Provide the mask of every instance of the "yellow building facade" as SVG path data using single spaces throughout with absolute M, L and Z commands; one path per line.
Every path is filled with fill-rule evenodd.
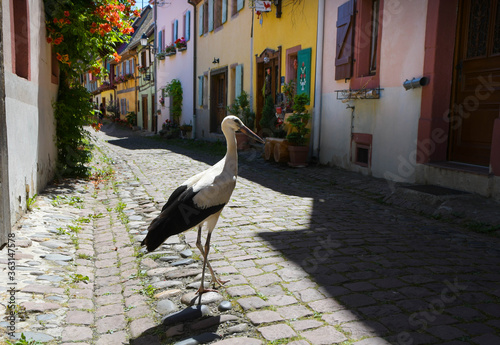
M 273 1 L 269 12 L 261 12 L 256 8 L 253 34 L 254 40 L 253 44 L 254 62 L 253 87 L 256 91 L 253 104 L 258 120 L 260 119 L 266 96 L 272 96 L 275 106 L 285 105 L 282 94 L 284 84 L 293 81 L 298 93 L 306 93 L 310 96 L 312 109 L 314 97 L 315 70 L 318 16 L 318 0 L 308 0 L 296 1 L 282 0 L 277 2 L 277 6 Z

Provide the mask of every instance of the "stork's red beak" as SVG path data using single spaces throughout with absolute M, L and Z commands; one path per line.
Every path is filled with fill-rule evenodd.
M 247 127 L 246 126 L 242 126 L 240 129 L 240 131 L 249 137 L 259 142 L 264 144 L 266 142 L 251 130 Z

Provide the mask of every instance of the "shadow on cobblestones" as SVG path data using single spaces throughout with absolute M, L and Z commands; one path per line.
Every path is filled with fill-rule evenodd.
M 393 344 L 436 344 L 455 339 L 475 344 L 482 343 L 479 335 L 484 338 L 488 333 L 492 340 L 498 340 L 500 309 L 500 283 L 498 245 L 479 240 L 446 224 L 422 218 L 399 216 L 389 208 L 370 203 L 354 205 L 347 200 L 340 199 L 326 203 L 315 200 L 310 228 L 278 232 L 265 231 L 258 233 L 274 250 L 280 251 L 288 262 L 277 272 L 286 283 L 289 290 L 294 292 L 327 322 L 339 325 L 355 339 L 363 337 L 383 337 Z

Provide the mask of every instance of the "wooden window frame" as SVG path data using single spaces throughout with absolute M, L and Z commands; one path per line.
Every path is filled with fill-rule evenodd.
M 31 80 L 30 41 L 30 27 L 29 4 L 28 0 L 10 0 L 11 37 L 12 65 L 12 72 L 23 79 Z M 25 36 L 21 35 L 26 31 Z M 22 8 L 24 4 L 26 8 Z M 14 1 L 16 5 L 14 7 Z
M 350 81 L 350 88 L 354 90 L 364 88 L 375 88 L 380 86 L 380 58 L 383 17 L 384 0 L 379 0 L 379 6 L 378 11 L 379 15 L 378 22 L 378 29 L 376 57 L 377 65 L 375 73 L 370 72 L 370 62 L 372 42 L 371 43 L 372 31 L 372 10 L 373 0 L 360 0 L 356 2 L 356 16 L 354 28 L 353 76 Z
M 209 21 L 208 6 L 209 8 L 208 1 L 205 1 L 202 6 L 203 6 L 203 34 L 207 34 L 208 33 Z

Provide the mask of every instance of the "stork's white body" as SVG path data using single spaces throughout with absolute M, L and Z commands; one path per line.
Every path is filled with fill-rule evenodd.
M 193 228 L 198 227 L 198 234 L 197 245 L 204 257 L 204 263 L 202 277 L 204 277 L 205 265 L 208 265 L 212 275 L 212 279 L 221 283 L 216 277 L 208 261 L 209 246 L 211 234 L 214 229 L 223 208 L 229 201 L 236 184 L 238 167 L 237 149 L 235 131 L 239 129 L 249 131 L 257 140 L 264 142 L 259 137 L 242 124 L 240 120 L 233 116 L 229 116 L 224 119 L 221 126 L 227 142 L 227 151 L 225 157 L 212 167 L 192 177 L 179 186 L 172 194 L 162 210 L 161 214 L 153 221 L 148 229 L 148 233 L 142 244 L 147 246 L 148 251 L 154 250 L 170 236 Z M 208 231 L 205 249 L 201 244 L 201 231 L 204 223 Z M 198 291 L 201 293 L 205 291 L 203 283 Z

